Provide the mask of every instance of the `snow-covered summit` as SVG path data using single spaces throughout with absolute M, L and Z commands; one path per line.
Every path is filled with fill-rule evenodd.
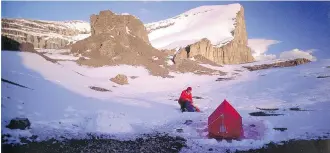
M 180 47 L 184 47 L 188 45 L 198 41 L 204 38 L 208 38 L 212 43 L 214 45 L 220 46 L 225 42 L 231 41 L 234 38 L 232 32 L 235 28 L 236 15 L 241 10 L 241 5 L 237 3 L 233 4 L 225 5 L 219 5 L 201 6 L 190 10 L 172 18 L 151 23 L 145 25 L 149 33 L 149 39 L 154 47 L 161 49 L 172 49 Z

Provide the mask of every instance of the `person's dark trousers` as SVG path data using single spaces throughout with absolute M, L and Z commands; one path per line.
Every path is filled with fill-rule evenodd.
M 183 112 L 185 112 L 186 111 L 185 106 L 185 102 L 180 100 L 178 102 L 180 106 L 180 110 Z
M 185 101 L 184 103 L 185 107 L 188 111 L 189 112 L 195 112 L 195 108 L 194 107 L 189 101 Z

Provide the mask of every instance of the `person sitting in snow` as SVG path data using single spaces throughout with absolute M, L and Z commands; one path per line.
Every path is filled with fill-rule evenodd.
M 186 111 L 191 112 L 196 112 L 194 111 L 200 112 L 199 108 L 193 105 L 192 95 L 191 93 L 192 89 L 193 88 L 189 87 L 185 90 L 183 90 L 178 101 L 179 105 L 180 103 L 181 110 L 182 112 Z

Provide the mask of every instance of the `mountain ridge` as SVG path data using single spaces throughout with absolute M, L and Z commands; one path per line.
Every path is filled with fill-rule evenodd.
M 189 10 L 174 17 L 156 22 L 143 24 L 148 33 L 144 40 L 149 39 L 152 46 L 160 50 L 166 49 L 180 51 L 182 56 L 175 57 L 189 58 L 199 54 L 218 64 L 234 64 L 250 62 L 254 61 L 251 50 L 247 45 L 247 35 L 244 18 L 244 8 L 238 3 L 224 5 L 207 5 L 194 8 Z M 30 42 L 37 48 L 62 48 L 91 36 L 93 33 L 92 29 L 93 23 L 78 20 L 66 21 L 50 21 L 40 20 L 18 19 L 2 19 L 4 35 L 9 37 L 19 42 Z M 205 44 L 205 39 L 211 42 Z M 128 16 L 127 13 L 121 16 Z M 115 15 L 120 15 L 115 13 Z
M 19 42 L 27 42 L 32 43 L 35 48 L 39 48 L 56 49 L 63 47 L 78 40 L 86 38 L 90 35 L 90 27 L 88 22 L 78 20 L 68 21 L 52 21 L 40 20 L 26 19 L 22 19 L 2 18 L 2 35 L 6 36 Z

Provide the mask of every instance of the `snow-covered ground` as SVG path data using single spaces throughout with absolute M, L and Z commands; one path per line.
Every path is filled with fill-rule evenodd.
M 200 76 L 192 74 L 171 74 L 176 78 L 162 78 L 149 75 L 147 70 L 142 67 L 136 67 L 125 65 L 110 67 L 91 68 L 79 66 L 72 61 L 61 61 L 57 64 L 52 63 L 33 53 L 2 51 L 2 78 L 32 88 L 28 89 L 1 82 L 2 134 L 10 133 L 12 142 L 18 141 L 17 136 L 25 136 L 38 135 L 40 140 L 52 137 L 84 137 L 87 132 L 108 134 L 119 139 L 130 139 L 138 134 L 151 133 L 155 131 L 168 133 L 186 138 L 189 147 L 181 152 L 203 152 L 211 147 L 219 149 L 245 149 L 259 147 L 271 141 L 277 142 L 290 139 L 308 139 L 321 136 L 330 131 L 330 87 L 330 78 L 316 78 L 321 75 L 330 75 L 330 60 L 322 60 L 295 67 L 272 69 L 250 72 L 245 70 L 239 65 L 227 65 L 223 67 L 216 67 L 208 65 L 203 66 L 228 72 L 227 77 L 235 76 L 235 80 L 223 81 L 215 81 L 218 76 Z M 206 138 L 207 132 L 207 118 L 225 98 L 237 109 L 243 118 L 245 139 L 231 142 L 221 141 Z M 203 99 L 196 99 L 195 103 L 200 107 L 203 113 L 180 113 L 178 104 L 174 99 L 178 98 L 181 91 L 188 86 L 193 86 L 193 95 L 203 97 Z M 10 130 L 5 127 L 11 119 L 17 117 L 28 117 L 32 124 L 30 130 Z M 281 116 L 257 117 L 250 116 L 249 113 L 257 111 L 256 107 L 265 108 L 280 108 L 276 113 L 285 114 Z M 139 76 L 135 79 L 129 78 L 129 85 L 120 86 L 108 80 L 120 73 L 129 76 Z M 88 86 L 94 86 L 111 90 L 111 92 L 101 92 L 92 90 Z M 287 109 L 296 106 L 311 111 L 291 111 Z M 274 127 L 288 129 L 283 132 L 273 130 Z M 188 119 L 194 122 L 190 125 L 182 124 Z M 177 128 L 182 128 L 184 132 L 180 133 L 175 132 Z M 252 123 L 256 127 L 249 127 Z M 237 72 L 241 75 L 232 75 Z
M 178 48 L 185 47 L 190 44 L 192 44 L 204 38 L 208 38 L 213 45 L 220 47 L 234 38 L 231 33 L 234 29 L 236 14 L 241 10 L 241 5 L 237 3 L 236 4 L 222 5 L 217 5 L 203 6 L 192 9 L 175 17 L 168 19 L 156 22 L 145 24 L 147 30 L 151 32 L 148 35 L 151 43 L 155 48 L 164 49 L 173 49 Z

